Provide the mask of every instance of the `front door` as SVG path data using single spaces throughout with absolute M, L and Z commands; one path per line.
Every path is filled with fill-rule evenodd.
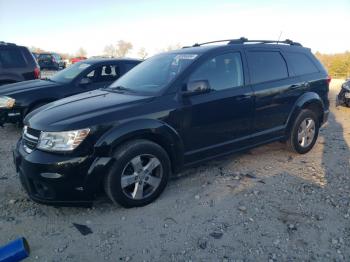
M 203 80 L 208 81 L 211 91 L 207 93 L 185 97 L 183 99 L 183 114 L 184 118 L 182 130 L 182 135 L 185 148 L 185 161 L 193 162 L 200 154 L 201 158 L 215 154 L 219 154 L 223 151 L 227 151 L 227 147 L 244 137 L 248 136 L 251 131 L 251 124 L 253 116 L 253 100 L 251 88 L 245 86 L 242 59 L 241 53 L 237 51 L 218 55 L 208 59 L 201 64 L 189 77 L 188 82 Z

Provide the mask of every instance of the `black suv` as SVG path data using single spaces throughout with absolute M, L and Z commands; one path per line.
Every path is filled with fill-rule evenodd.
M 57 73 L 50 78 L 39 80 L 28 81 L 6 85 L 0 88 L 0 126 L 6 123 L 22 123 L 24 116 L 38 108 L 44 105 L 59 99 L 100 88 L 106 87 L 112 83 L 132 68 L 141 62 L 140 60 L 130 59 L 92 59 L 79 62 Z
M 315 144 L 320 126 L 327 120 L 329 103 L 328 96 L 330 77 L 309 49 L 291 41 L 252 41 L 242 38 L 228 41 L 227 45 L 212 45 L 196 44 L 192 47 L 157 55 L 138 65 L 107 88 L 85 93 L 49 104 L 28 115 L 24 120 L 25 124 L 22 138 L 18 142 L 14 155 L 17 171 L 24 186 L 32 199 L 43 203 L 60 204 L 83 204 L 92 201 L 96 193 L 103 188 L 112 201 L 127 207 L 146 205 L 156 199 L 164 189 L 171 174 L 178 172 L 184 167 L 222 155 L 251 148 L 275 141 L 285 141 L 293 151 L 302 154 L 308 152 Z
M 1 85 L 18 82 L 26 80 L 39 79 L 40 77 L 40 69 L 32 53 L 28 49 L 27 47 L 21 46 L 16 45 L 11 43 L 0 42 L 0 91 L 1 89 Z
M 66 64 L 59 54 L 53 53 L 42 53 L 40 54 L 39 54 L 37 59 L 41 69 L 50 69 L 57 70 L 62 69 L 66 67 Z
M 350 79 L 348 79 L 342 84 L 341 89 L 337 97 L 337 105 L 344 105 L 350 107 Z

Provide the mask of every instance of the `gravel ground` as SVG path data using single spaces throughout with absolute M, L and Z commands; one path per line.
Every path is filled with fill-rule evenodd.
M 296 261 L 350 261 L 350 184 L 349 174 L 350 108 L 335 108 L 333 98 L 329 123 L 321 130 L 319 139 L 313 150 L 305 155 L 297 155 L 285 150 L 285 146 L 279 142 L 254 149 L 244 153 L 232 155 L 183 172 L 180 176 L 172 180 L 165 191 L 157 201 L 145 207 L 128 209 L 113 205 L 105 198 L 98 199 L 92 208 L 58 208 L 32 203 L 21 189 L 11 158 L 11 151 L 20 134 L 20 130 L 11 124 L 0 130 L 0 195 L 2 200 L 0 204 L 0 246 L 20 236 L 25 236 L 29 241 L 32 251 L 29 261 Z M 330 97 L 334 98 L 339 86 L 339 81 L 334 81 Z M 89 234 L 83 235 L 72 223 L 83 225 Z

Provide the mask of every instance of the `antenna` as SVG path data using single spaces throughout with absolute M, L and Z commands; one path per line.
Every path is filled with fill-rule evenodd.
M 278 38 L 277 44 L 279 44 L 280 39 L 282 35 L 282 31 L 281 30 Z

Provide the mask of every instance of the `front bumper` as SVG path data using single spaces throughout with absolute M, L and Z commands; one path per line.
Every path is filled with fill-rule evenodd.
M 22 140 L 19 140 L 13 154 L 16 170 L 19 175 L 20 180 L 29 197 L 36 202 L 45 204 L 61 206 L 83 206 L 88 207 L 92 205 L 92 202 L 99 191 L 102 180 L 111 160 L 110 158 L 95 158 L 91 156 L 77 157 L 66 155 L 49 153 L 38 150 L 34 150 L 29 154 L 23 150 Z
M 23 117 L 22 118 L 22 113 L 20 109 L 0 109 L 0 126 L 2 126 L 6 123 L 17 123 L 22 121 Z

